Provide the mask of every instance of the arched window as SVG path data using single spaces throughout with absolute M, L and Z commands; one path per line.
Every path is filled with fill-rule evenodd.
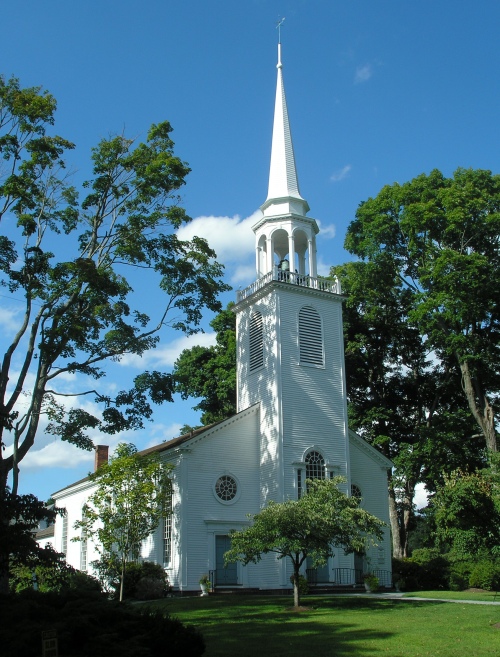
M 263 322 L 261 313 L 259 311 L 255 311 L 250 315 L 249 330 L 249 371 L 251 372 L 262 366 L 264 361 L 263 354 Z
M 319 366 L 324 366 L 323 343 L 321 319 L 319 313 L 311 306 L 303 306 L 299 312 L 299 360 L 300 364 L 307 364 Z
M 362 497 L 362 493 L 360 488 L 356 484 L 352 484 L 351 487 L 351 497 L 357 498 L 358 502 L 361 502 Z
M 324 459 L 320 453 L 316 451 L 312 451 L 307 454 L 305 458 L 306 468 L 306 479 L 325 479 L 325 463 Z

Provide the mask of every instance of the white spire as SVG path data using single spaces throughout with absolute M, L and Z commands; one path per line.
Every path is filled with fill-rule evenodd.
M 307 202 L 300 195 L 291 134 L 288 117 L 287 107 L 282 74 L 281 51 L 281 43 L 278 43 L 277 83 L 270 169 L 268 193 L 266 202 L 261 206 L 264 216 L 273 216 L 292 213 L 304 216 L 309 209 Z

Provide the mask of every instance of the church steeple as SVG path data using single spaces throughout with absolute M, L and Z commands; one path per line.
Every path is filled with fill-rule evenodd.
M 268 194 L 266 201 L 261 207 L 263 215 L 252 228 L 256 236 L 256 267 L 258 280 L 269 275 L 278 276 L 277 268 L 284 268 L 301 277 L 307 276 L 317 278 L 316 253 L 316 234 L 320 231 L 314 219 L 306 216 L 309 209 L 308 203 L 300 194 L 283 80 L 281 56 L 281 43 L 278 43 L 277 81 L 270 168 Z
M 293 213 L 299 215 L 306 215 L 310 207 L 300 194 L 291 133 L 290 128 L 282 73 L 281 50 L 281 43 L 278 44 L 277 82 L 270 168 L 268 194 L 267 198 L 261 209 L 265 217 Z

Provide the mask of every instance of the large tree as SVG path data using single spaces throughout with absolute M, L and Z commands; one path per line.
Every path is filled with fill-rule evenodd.
M 75 528 L 81 529 L 84 539 L 92 538 L 101 557 L 101 564 L 110 569 L 117 568 L 121 574 L 119 600 L 123 599 L 125 568 L 126 562 L 135 561 L 139 558 L 142 543 L 153 532 L 171 511 L 171 482 L 168 475 L 172 467 L 162 462 L 156 453 L 139 454 L 133 444 L 119 443 L 111 460 L 89 476 L 96 483 L 96 490 L 89 497 L 82 510 L 82 520 L 75 522 Z
M 433 491 L 445 473 L 472 463 L 481 465 L 481 444 L 475 434 L 475 428 L 459 389 L 461 380 L 455 369 L 444 363 L 434 361 L 428 342 L 411 319 L 415 291 L 406 286 L 382 258 L 375 262 L 352 262 L 332 269 L 332 274 L 340 278 L 346 298 L 344 309 L 344 331 L 349 425 L 394 462 L 395 468 L 388 481 L 390 515 L 394 555 L 400 558 L 408 555 L 408 540 L 414 506 L 413 502 L 416 484 L 424 482 L 429 491 Z
M 339 485 L 345 481 L 341 476 L 328 480 L 308 480 L 308 491 L 298 500 L 290 500 L 280 503 L 271 501 L 261 512 L 253 516 L 253 523 L 249 528 L 231 532 L 231 549 L 225 555 L 226 562 L 240 561 L 245 564 L 259 562 L 263 554 L 274 553 L 278 559 L 290 558 L 293 568 L 294 607 L 300 605 L 299 577 L 302 564 L 310 557 L 315 566 L 324 565 L 329 557 L 333 556 L 334 547 L 343 548 L 346 552 L 363 551 L 375 540 L 382 538 L 384 523 L 358 506 L 357 498 L 347 496 L 339 490 Z
M 500 276 L 500 175 L 493 175 L 490 171 L 458 169 L 450 179 L 435 169 L 428 175 L 423 174 L 409 182 L 384 187 L 377 196 L 361 204 L 348 230 L 345 244 L 347 249 L 364 260 L 383 267 L 406 288 L 413 292 L 413 307 L 409 315 L 427 341 L 437 360 L 456 369 L 460 374 L 463 393 L 488 450 L 497 451 L 495 408 L 500 391 L 500 306 L 499 302 Z
M 88 429 L 107 434 L 141 427 L 152 412 L 151 404 L 172 400 L 172 377 L 156 371 L 140 374 L 129 388 L 110 396 L 90 382 L 106 375 L 105 362 L 119 360 L 125 354 L 141 355 L 156 345 L 166 324 L 188 333 L 198 330 L 202 309 L 220 310 L 217 294 L 228 287 L 221 282 L 222 269 L 205 240 L 195 237 L 190 241 L 180 241 L 174 231 L 189 219 L 179 206 L 177 193 L 190 169 L 174 154 L 168 121 L 151 127 L 143 144 L 121 135 L 102 140 L 92 151 L 92 175 L 83 185 L 84 198 L 80 203 L 64 172 L 64 151 L 74 146 L 62 137 L 49 135 L 57 103 L 52 96 L 40 88 L 21 89 L 17 79 L 0 79 L 0 226 L 0 270 L 5 294 L 12 294 L 19 306 L 17 329 L 4 344 L 0 375 L 0 442 L 3 448 L 10 434 L 14 452 L 0 451 L 0 491 L 5 490 L 9 473 L 13 472 L 12 489 L 16 492 L 19 465 L 34 444 L 41 417 L 45 414 L 49 421 L 46 431 L 83 448 L 93 449 Z M 95 413 L 67 401 L 85 395 L 103 409 Z M 152 317 L 148 316 L 146 302 L 152 288 L 158 290 Z M 73 374 L 73 391 L 57 384 Z
M 201 421 L 204 426 L 224 419 L 236 413 L 236 319 L 235 314 L 232 310 L 234 303 L 230 303 L 227 308 L 220 313 L 211 321 L 210 326 L 216 331 L 216 344 L 211 347 L 195 346 L 182 352 L 175 363 L 172 375 L 176 392 L 180 392 L 183 399 L 192 397 L 201 399 L 193 408 L 202 412 Z

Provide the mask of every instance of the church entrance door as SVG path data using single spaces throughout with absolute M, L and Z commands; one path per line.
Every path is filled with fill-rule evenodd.
M 224 553 L 228 551 L 231 547 L 231 540 L 229 536 L 225 535 L 216 535 L 216 585 L 221 586 L 237 585 L 237 564 L 235 563 L 224 564 Z

